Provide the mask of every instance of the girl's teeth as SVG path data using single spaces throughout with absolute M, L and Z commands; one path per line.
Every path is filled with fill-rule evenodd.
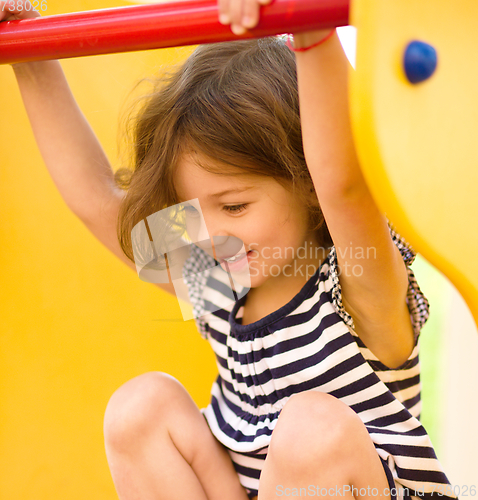
M 233 262 L 237 260 L 243 256 L 245 254 L 240 254 L 242 255 L 237 255 L 227 259 L 223 259 L 227 262 Z

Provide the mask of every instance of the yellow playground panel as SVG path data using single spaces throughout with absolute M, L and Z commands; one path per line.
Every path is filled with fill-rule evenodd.
M 474 54 L 478 41 L 476 22 L 478 18 L 478 3 L 473 0 L 407 0 L 393 1 L 355 0 L 351 6 L 351 24 L 357 27 L 356 69 L 351 78 L 351 108 L 355 138 L 366 178 L 378 203 L 412 245 L 449 278 L 465 299 L 478 324 L 478 235 L 476 219 L 478 215 L 478 101 L 477 97 L 478 63 Z M 436 71 L 419 83 L 410 83 L 404 70 L 404 58 L 408 44 L 413 41 L 422 42 L 435 51 L 437 60 Z

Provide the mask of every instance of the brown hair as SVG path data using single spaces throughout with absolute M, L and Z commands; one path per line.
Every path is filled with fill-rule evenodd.
M 319 240 L 325 248 L 332 244 L 304 157 L 300 123 L 295 57 L 279 36 L 256 40 L 245 40 L 199 46 L 173 76 L 159 79 L 138 115 L 132 133 L 134 152 L 132 169 L 121 169 L 115 174 L 119 187 L 128 190 L 120 209 L 118 224 L 118 238 L 123 251 L 132 261 L 131 231 L 138 222 L 155 212 L 179 203 L 174 184 L 174 172 L 182 155 L 191 153 L 200 166 L 211 172 L 228 175 L 249 174 L 272 177 L 303 199 L 310 211 L 310 229 L 318 231 Z

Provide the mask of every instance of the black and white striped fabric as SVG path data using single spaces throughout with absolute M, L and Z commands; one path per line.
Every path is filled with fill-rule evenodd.
M 436 456 L 428 436 L 419 421 L 421 407 L 418 335 L 428 316 L 428 302 L 420 290 L 412 271 L 409 267 L 409 290 L 407 300 L 415 333 L 416 345 L 407 362 L 399 368 L 390 369 L 381 363 L 355 334 L 352 317 L 343 309 L 335 248 L 331 250 L 321 267 L 290 302 L 273 313 L 252 324 L 242 325 L 241 319 L 247 294 L 231 305 L 228 276 L 212 258 L 194 245 L 183 274 L 188 286 L 200 333 L 208 340 L 216 355 L 219 376 L 213 386 L 211 404 L 202 411 L 214 435 L 228 449 L 241 482 L 251 497 L 257 494 L 260 473 L 266 456 L 269 442 L 281 410 L 291 396 L 302 391 L 315 390 L 333 395 L 352 408 L 362 419 L 381 459 L 392 487 L 407 489 L 414 498 L 456 498 Z M 414 261 L 415 255 L 408 245 L 391 229 L 391 234 L 408 267 Z

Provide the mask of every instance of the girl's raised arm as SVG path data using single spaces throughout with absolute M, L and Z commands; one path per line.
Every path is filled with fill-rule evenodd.
M 362 175 L 354 147 L 349 116 L 347 78 L 349 67 L 338 38 L 336 34 L 327 41 L 309 50 L 296 53 L 302 132 L 305 156 L 324 215 L 337 252 L 344 306 L 353 317 L 357 332 L 369 349 L 385 364 L 391 367 L 399 367 L 409 356 L 414 346 L 414 336 L 406 300 L 408 285 L 408 274 L 402 257 L 391 237 L 387 221 L 376 205 Z M 310 32 L 295 36 L 296 47 L 308 47 L 325 36 L 324 32 Z
M 112 169 L 108 160 L 98 140 L 77 104 L 71 92 L 62 69 L 58 61 L 43 61 L 12 65 L 36 141 L 44 161 L 53 180 L 68 207 L 106 247 L 131 268 L 136 270 L 135 265 L 124 254 L 118 242 L 116 226 L 119 207 L 125 193 L 115 186 Z M 0 20 L 12 20 L 40 16 L 31 9 L 14 10 L 15 2 L 0 2 Z M 162 284 L 157 286 L 172 292 L 172 284 Z

